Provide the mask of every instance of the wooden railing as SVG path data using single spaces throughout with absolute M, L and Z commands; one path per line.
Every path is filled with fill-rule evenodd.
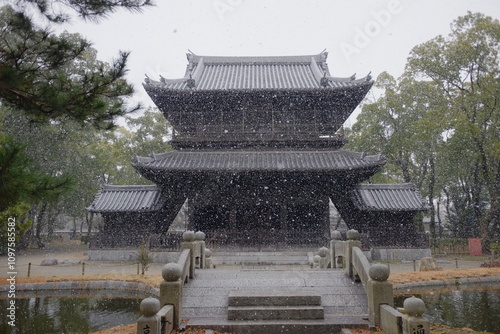
M 191 125 L 177 126 L 174 128 L 172 137 L 173 141 L 191 141 L 195 140 L 204 141 L 254 141 L 283 140 L 316 140 L 320 138 L 334 140 L 340 140 L 344 138 L 343 133 L 343 128 L 335 124 L 328 125 L 322 124 L 283 124 L 263 123 L 261 124 L 239 124 Z

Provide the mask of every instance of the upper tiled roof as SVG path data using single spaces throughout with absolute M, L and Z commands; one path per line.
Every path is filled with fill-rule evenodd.
M 137 157 L 133 164 L 137 168 L 143 168 L 153 170 L 176 171 L 220 171 L 224 172 L 271 171 L 345 171 L 363 168 L 380 167 L 385 163 L 385 159 L 382 155 L 367 156 L 362 153 L 358 153 L 341 150 L 329 151 L 323 151 L 199 151 L 172 151 L 150 157 Z
M 429 210 L 429 207 L 421 197 L 419 192 L 414 185 L 410 183 L 404 184 L 360 184 L 352 191 L 354 204 L 358 209 L 370 211 L 424 211 Z
M 328 88 L 332 89 L 361 86 L 371 86 L 373 82 L 369 76 L 356 80 L 354 75 L 346 78 L 339 78 L 331 77 L 326 63 L 327 53 L 323 52 L 317 55 L 297 56 L 265 57 L 227 57 L 199 56 L 192 53 L 187 54 L 189 62 L 185 76 L 179 79 L 168 79 L 162 78 L 158 82 L 147 77 L 145 86 L 155 86 L 170 90 L 236 90 L 269 89 L 287 90 Z
M 129 185 L 125 186 L 107 185 L 103 185 L 101 189 L 98 193 L 93 203 L 86 209 L 92 212 L 138 212 L 150 212 L 159 210 L 163 203 L 161 191 L 156 185 L 148 186 L 137 186 Z

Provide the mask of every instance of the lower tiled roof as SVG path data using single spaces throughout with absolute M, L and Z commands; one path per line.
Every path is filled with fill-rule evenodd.
M 425 211 L 431 209 L 422 198 L 418 190 L 413 184 L 409 183 L 404 184 L 359 184 L 352 192 L 354 205 L 360 210 L 371 211 Z
M 123 186 L 111 185 L 103 185 L 92 204 L 86 209 L 92 212 L 97 212 L 101 213 L 110 212 L 153 212 L 159 210 L 163 203 L 161 191 L 156 185 L 140 185 L 136 186 L 132 185 Z
M 229 172 L 268 171 L 344 171 L 382 166 L 386 161 L 382 155 L 374 155 L 370 156 L 360 153 L 341 150 L 321 151 L 239 151 L 203 151 L 173 151 L 148 157 L 136 157 L 133 164 L 136 168 L 154 170 L 177 171 L 214 171 Z

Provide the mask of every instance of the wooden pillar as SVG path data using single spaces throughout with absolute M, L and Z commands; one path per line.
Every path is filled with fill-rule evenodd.
M 288 230 L 287 217 L 288 219 L 288 207 L 286 202 L 282 199 L 280 207 L 280 241 L 283 245 L 287 245 L 288 244 L 287 240 Z
M 187 201 L 187 213 L 186 217 L 187 223 L 186 221 L 187 229 L 188 230 L 195 230 L 195 225 L 194 227 L 195 222 L 194 219 L 194 215 L 196 208 L 196 206 L 193 199 L 192 198 L 188 198 Z

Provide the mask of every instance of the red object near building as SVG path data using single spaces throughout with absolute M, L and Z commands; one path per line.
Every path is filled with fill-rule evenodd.
M 469 253 L 470 255 L 474 255 L 481 256 L 482 254 L 482 250 L 481 239 L 479 238 L 470 238 L 468 239 L 469 249 Z

